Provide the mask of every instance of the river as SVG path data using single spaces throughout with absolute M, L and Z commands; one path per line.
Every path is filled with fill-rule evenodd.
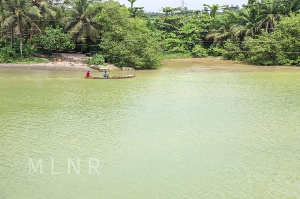
M 300 67 L 257 67 L 230 62 L 214 61 L 202 63 L 201 59 L 165 61 L 163 67 L 157 70 L 143 71 L 135 71 L 136 77 L 131 79 L 111 80 L 86 80 L 82 72 L 72 72 L 37 70 L 0 70 L 0 198 L 65 198 L 140 199 L 225 198 L 235 199 L 264 198 L 280 199 L 300 197 Z

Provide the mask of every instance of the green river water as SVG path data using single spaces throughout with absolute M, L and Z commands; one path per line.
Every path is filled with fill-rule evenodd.
M 114 80 L 89 80 L 82 78 L 84 72 L 63 72 L 40 70 L 0 70 L 0 199 L 45 198 L 158 199 L 181 199 L 185 198 L 198 199 L 204 198 L 257 199 L 291 199 L 300 198 L 300 68 L 288 67 L 258 67 L 242 65 L 202 65 L 195 60 L 166 61 L 160 70 L 144 71 L 135 71 L 136 77 L 132 79 Z M 68 160 L 72 160 L 76 169 L 78 158 L 80 163 L 79 175 L 73 167 L 69 167 Z M 42 174 L 39 166 L 35 174 L 31 166 L 37 166 L 38 159 L 42 160 Z

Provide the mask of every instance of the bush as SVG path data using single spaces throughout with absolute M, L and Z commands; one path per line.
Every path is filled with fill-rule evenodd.
M 244 43 L 244 49 L 248 52 L 246 57 L 245 55 L 245 60 L 248 62 L 259 65 L 299 65 L 300 55 L 298 52 L 300 52 L 300 15 L 293 15 L 289 17 L 282 18 L 279 24 L 275 30 L 271 33 L 264 33 L 255 39 L 251 38 L 246 38 Z
M 207 50 L 208 54 L 208 55 L 218 57 L 218 56 L 222 56 L 224 49 L 219 47 L 213 46 L 209 46 L 211 47 Z
M 102 65 L 106 62 L 105 61 L 104 57 L 100 54 L 96 54 L 91 58 L 87 59 L 84 63 L 91 65 Z
M 258 65 L 276 65 L 277 63 L 277 55 L 279 50 L 280 52 L 280 46 L 275 42 L 271 42 L 274 40 L 271 38 L 271 34 L 265 32 L 262 36 L 258 36 L 257 39 L 250 38 L 246 38 L 244 42 L 245 49 L 247 52 L 247 56 L 245 60 L 248 62 Z
M 161 64 L 161 50 L 157 39 L 151 36 L 151 31 L 147 28 L 145 20 L 134 18 L 129 18 L 130 14 L 127 8 L 121 7 L 118 2 L 110 1 L 105 1 L 104 3 L 95 5 L 93 8 L 97 11 L 102 8 L 102 12 L 97 13 L 96 20 L 102 28 L 100 31 L 101 41 L 99 45 L 100 49 L 107 61 L 121 67 L 132 67 L 136 69 L 151 69 L 159 67 Z
M 25 41 L 22 46 L 22 57 L 29 57 L 33 56 L 33 55 L 36 50 L 32 45 L 31 47 L 29 42 L 26 37 L 25 40 Z M 20 50 L 20 43 L 19 39 L 14 39 L 13 43 L 13 47 L 12 48 L 15 52 L 17 55 L 17 57 L 21 57 Z
M 37 47 L 41 52 L 46 54 L 50 54 L 54 51 L 67 51 L 72 49 L 76 46 L 75 45 L 70 35 L 65 33 L 64 33 L 62 29 L 57 27 L 57 28 L 46 27 L 45 32 L 45 34 L 37 37 L 36 42 Z
M 202 45 L 197 45 L 193 48 L 192 53 L 193 57 L 197 58 L 201 58 L 209 56 L 208 55 L 207 50 L 205 48 L 204 49 Z
M 0 50 L 0 63 L 9 63 L 13 62 L 16 57 L 17 57 L 17 53 L 10 47 L 2 47 Z
M 230 40 L 227 40 L 224 44 L 223 48 L 225 49 L 223 50 L 222 51 L 222 56 L 227 59 L 234 60 L 240 60 L 241 54 L 242 54 L 239 42 L 234 40 L 228 39 Z

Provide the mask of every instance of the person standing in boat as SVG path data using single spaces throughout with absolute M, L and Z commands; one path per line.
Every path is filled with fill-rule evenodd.
M 91 76 L 89 69 L 86 74 L 86 78 L 92 77 Z
M 109 77 L 109 76 L 106 71 L 105 71 L 103 75 L 103 77 Z

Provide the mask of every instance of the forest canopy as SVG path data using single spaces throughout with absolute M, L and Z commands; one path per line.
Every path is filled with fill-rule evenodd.
M 196 57 L 219 56 L 229 59 L 247 62 L 259 65 L 300 65 L 300 13 L 300 0 L 249 0 L 247 4 L 242 7 L 225 5 L 204 5 L 204 10 L 190 10 L 186 8 L 178 8 L 166 7 L 157 13 L 146 13 L 142 7 L 134 7 L 136 0 L 130 2 L 129 8 L 113 0 L 104 1 L 88 0 L 0 0 L 0 62 L 12 62 L 16 59 L 32 57 L 41 54 L 50 54 L 54 52 L 79 52 L 102 57 L 108 62 L 121 67 L 127 66 L 139 69 L 148 69 L 160 67 L 162 58 L 173 57 L 177 58 L 184 57 Z

